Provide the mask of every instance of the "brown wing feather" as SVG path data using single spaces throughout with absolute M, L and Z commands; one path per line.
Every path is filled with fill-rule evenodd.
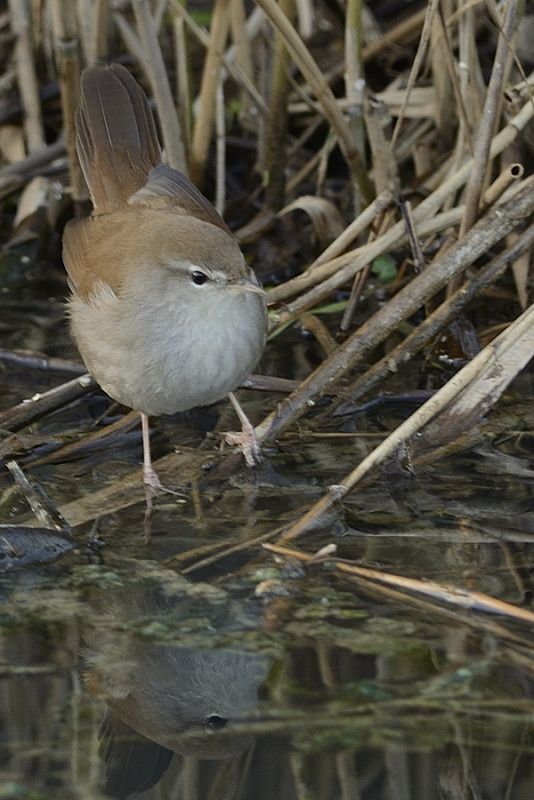
M 148 205 L 154 207 L 173 207 L 176 211 L 210 223 L 232 236 L 231 231 L 213 206 L 185 175 L 164 164 L 159 164 L 150 170 L 147 183 L 130 198 L 130 203 L 135 204 Z
M 109 215 L 102 215 L 70 220 L 66 225 L 63 236 L 63 260 L 67 271 L 69 285 L 73 294 L 85 299 L 89 298 L 96 284 L 105 283 L 116 293 L 120 292 L 127 271 L 133 255 L 126 249 L 131 245 L 131 230 L 139 230 L 141 221 L 131 208 L 126 208 Z
M 127 203 L 128 198 L 144 185 L 152 167 L 161 162 L 161 152 L 152 115 L 143 91 L 126 69 L 118 64 L 110 67 L 92 67 L 83 72 L 81 84 L 81 99 L 76 119 L 77 131 L 77 148 L 81 164 L 97 214 L 106 213 Z

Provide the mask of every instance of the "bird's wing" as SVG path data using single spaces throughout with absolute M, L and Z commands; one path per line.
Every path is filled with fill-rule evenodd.
M 73 294 L 83 299 L 89 299 L 94 293 L 96 288 L 101 289 L 107 287 L 116 295 L 123 284 L 129 261 L 124 256 L 124 222 L 134 228 L 136 220 L 129 222 L 122 219 L 129 214 L 129 209 L 108 215 L 99 215 L 92 217 L 70 220 L 66 225 L 63 236 L 63 259 L 68 276 L 69 285 Z
M 154 208 L 172 208 L 178 213 L 195 217 L 200 220 L 207 222 L 221 229 L 227 234 L 232 235 L 231 231 L 214 207 L 202 194 L 186 176 L 161 162 L 150 170 L 146 184 L 131 196 L 129 204 L 144 205 Z

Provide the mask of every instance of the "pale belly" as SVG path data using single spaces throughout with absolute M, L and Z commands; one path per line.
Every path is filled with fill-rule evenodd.
M 163 298 L 158 307 L 147 308 L 104 292 L 96 301 L 86 302 L 74 297 L 70 303 L 71 329 L 81 355 L 89 371 L 105 392 L 118 402 L 149 415 L 169 414 L 216 402 L 238 387 L 257 365 L 265 343 L 266 315 L 264 299 L 254 293 L 231 294 L 220 303 L 206 302 L 204 307 L 196 303 L 195 314 L 177 298 Z

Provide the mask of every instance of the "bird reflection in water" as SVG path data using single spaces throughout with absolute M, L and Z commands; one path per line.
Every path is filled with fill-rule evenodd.
M 202 594 L 197 583 L 192 594 L 163 591 L 154 586 L 102 593 L 91 600 L 92 610 L 97 612 L 85 631 L 85 683 L 92 692 L 104 699 L 108 708 L 100 733 L 105 775 L 103 791 L 109 797 L 124 798 L 147 790 L 157 784 L 169 766 L 174 753 L 201 759 L 224 759 L 243 753 L 252 742 L 251 737 L 231 734 L 232 725 L 253 712 L 258 703 L 258 689 L 266 676 L 268 664 L 264 657 L 234 649 L 184 646 L 180 642 L 180 620 L 191 624 L 191 613 L 214 634 L 242 628 L 244 624 L 243 605 L 230 600 L 221 592 Z M 171 630 L 173 642 L 157 640 L 153 633 L 159 631 L 167 641 Z

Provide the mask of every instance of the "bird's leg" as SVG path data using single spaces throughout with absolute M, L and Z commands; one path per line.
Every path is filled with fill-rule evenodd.
M 163 492 L 181 498 L 185 496 L 180 492 L 169 488 L 162 484 L 158 475 L 152 464 L 150 446 L 149 417 L 145 414 L 140 412 L 142 427 L 143 453 L 143 478 L 146 490 L 147 510 L 149 515 L 152 507 L 152 499 L 159 492 Z
M 154 493 L 164 489 L 158 476 L 152 465 L 150 445 L 149 419 L 147 415 L 141 412 L 142 435 L 143 443 L 143 478 L 146 488 Z
M 262 459 L 260 447 L 256 431 L 246 415 L 234 394 L 230 393 L 229 398 L 238 417 L 242 426 L 241 432 L 230 432 L 225 434 L 225 440 L 228 444 L 238 446 L 241 450 L 248 466 L 252 467 L 259 463 Z

